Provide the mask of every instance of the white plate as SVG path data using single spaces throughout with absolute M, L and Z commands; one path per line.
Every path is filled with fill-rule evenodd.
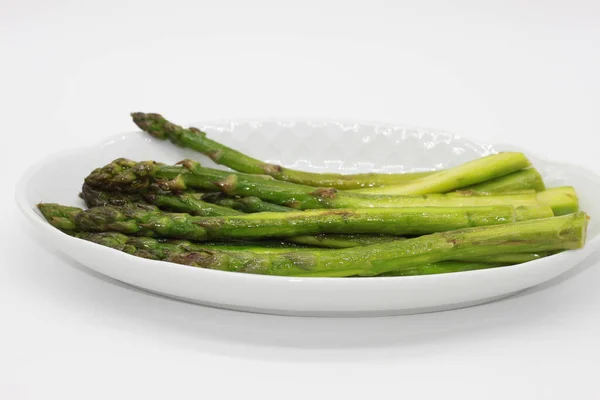
M 104 165 L 118 157 L 125 157 L 137 160 L 157 160 L 171 163 L 186 158 L 196 158 L 206 165 L 215 166 L 206 157 L 151 138 L 146 134 L 138 132 L 116 136 L 99 145 L 62 152 L 43 161 L 29 170 L 17 185 L 17 202 L 33 227 L 32 231 L 45 245 L 58 249 L 82 264 L 110 277 L 146 290 L 197 303 L 240 310 L 279 314 L 327 316 L 352 315 L 384 315 L 436 311 L 483 303 L 506 296 L 549 280 L 574 267 L 590 254 L 600 244 L 600 227 L 596 216 L 600 216 L 600 177 L 580 167 L 555 163 L 538 158 L 526 152 L 549 186 L 569 184 L 575 186 L 580 196 L 582 208 L 592 216 L 586 248 L 518 265 L 494 269 L 426 276 L 375 278 L 297 278 L 265 276 L 208 270 L 139 258 L 95 244 L 70 237 L 53 228 L 44 220 L 35 207 L 39 201 L 84 206 L 77 196 L 84 178 L 93 168 Z M 449 134 L 393 125 L 302 121 L 239 121 L 196 125 L 217 140 L 262 159 L 305 170 L 322 171 L 366 172 L 374 169 L 392 172 L 445 168 L 498 151 L 516 149 L 505 146 L 482 145 Z

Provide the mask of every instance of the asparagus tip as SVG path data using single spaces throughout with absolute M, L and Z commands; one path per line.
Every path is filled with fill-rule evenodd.
M 167 122 L 160 114 L 154 113 L 150 113 L 134 112 L 130 114 L 134 123 L 142 130 L 146 132 L 159 139 L 166 139 L 167 137 L 165 129 L 165 125 Z
M 66 231 L 73 230 L 76 228 L 74 220 L 76 215 L 84 211 L 80 208 L 61 205 L 53 203 L 38 203 L 37 207 L 47 221 L 52 225 L 61 230 Z

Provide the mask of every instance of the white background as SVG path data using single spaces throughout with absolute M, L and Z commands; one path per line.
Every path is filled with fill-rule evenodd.
M 160 298 L 114 283 L 44 251 L 23 232 L 13 199 L 13 188 L 24 167 L 59 149 L 96 143 L 115 133 L 135 130 L 127 114 L 132 111 L 155 111 L 181 122 L 227 117 L 312 117 L 379 120 L 443 129 L 482 141 L 513 143 L 553 159 L 578 163 L 600 172 L 596 135 L 600 134 L 600 1 L 297 1 L 210 1 L 32 1 L 0 0 L 0 119 L 1 155 L 0 386 L 1 399 L 240 398 L 342 398 L 579 399 L 596 399 L 600 332 L 600 267 L 590 262 L 563 278 L 513 298 L 483 306 L 442 313 L 403 317 L 360 319 L 319 319 L 264 316 L 206 308 Z

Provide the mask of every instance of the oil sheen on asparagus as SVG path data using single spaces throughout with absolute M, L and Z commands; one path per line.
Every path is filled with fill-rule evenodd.
M 372 173 L 351 174 L 306 172 L 265 162 L 223 144 L 196 128 L 185 128 L 168 121 L 159 114 L 135 112 L 131 114 L 135 124 L 150 135 L 196 151 L 198 156 L 169 165 L 158 160 L 140 161 L 123 157 L 87 172 L 79 194 L 88 209 L 51 203 L 40 203 L 37 208 L 50 224 L 84 245 L 99 245 L 134 256 L 189 266 L 230 272 L 314 278 L 336 278 L 403 279 L 408 276 L 453 273 L 518 265 L 584 247 L 589 216 L 579 209 L 579 199 L 573 186 L 547 187 L 542 176 L 525 154 L 518 152 L 501 152 L 443 169 L 400 174 Z M 200 164 L 207 158 L 232 170 L 208 168 Z

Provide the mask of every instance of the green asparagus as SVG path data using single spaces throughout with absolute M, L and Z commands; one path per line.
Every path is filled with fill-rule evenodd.
M 495 179 L 531 166 L 529 161 L 522 153 L 512 152 L 505 152 L 492 155 L 469 162 L 450 169 L 439 171 L 433 174 L 405 183 L 372 188 L 358 189 L 352 190 L 352 192 L 366 194 L 411 195 L 416 195 L 436 193 L 443 193 Z
M 373 276 L 395 271 L 409 270 L 415 267 L 466 257 L 481 257 L 515 253 L 553 251 L 577 249 L 584 245 L 588 218 L 585 213 L 579 212 L 574 214 L 502 225 L 471 228 L 432 234 L 406 240 L 349 249 L 318 251 L 307 250 L 282 253 L 261 254 L 245 251 L 233 251 L 205 249 L 174 254 L 168 253 L 164 260 L 203 268 L 260 274 L 313 277 Z
M 407 238 L 393 238 L 393 240 L 387 240 L 383 236 L 379 242 L 369 240 L 365 241 L 361 244 L 356 243 L 362 239 L 358 238 L 353 241 L 345 238 L 349 236 L 353 238 L 361 235 L 340 235 L 348 245 L 344 246 L 340 245 L 334 246 L 315 246 L 313 241 L 307 241 L 305 246 L 301 244 L 291 244 L 284 242 L 220 242 L 202 242 L 201 246 L 222 250 L 246 250 L 256 252 L 284 253 L 288 251 L 302 251 L 308 249 L 312 251 L 329 251 L 337 249 L 349 248 L 377 244 L 387 243 L 398 240 L 407 240 Z M 514 265 L 536 260 L 556 254 L 558 252 L 544 251 L 546 252 L 526 253 L 514 253 L 493 255 L 477 256 L 463 256 L 451 261 L 480 264 Z M 327 241 L 335 235 L 323 235 Z
M 210 204 L 196 200 L 199 196 L 212 198 L 210 203 L 228 199 L 219 193 L 210 193 L 204 196 L 194 193 L 160 194 L 163 201 L 152 201 L 153 194 L 144 196 L 132 195 L 116 192 L 106 192 L 94 189 L 84 184 L 82 191 L 87 204 L 91 207 L 107 205 L 123 205 L 138 201 L 144 197 L 152 203 L 167 211 L 186 213 L 197 216 L 243 215 L 243 213 L 235 210 L 216 208 Z M 295 236 L 285 239 L 290 243 L 329 248 L 347 248 L 387 242 L 400 239 L 396 236 L 369 234 L 322 234 L 316 235 Z M 251 210 L 267 209 L 274 212 L 280 210 L 293 213 L 294 209 L 270 204 L 256 198 L 245 198 L 235 199 L 231 198 L 232 202 L 238 203 L 253 204 Z M 566 188 L 551 189 L 560 193 Z M 458 192 L 447 195 L 467 195 Z M 229 210 L 229 214 L 225 213 Z
M 80 195 L 89 207 L 106 206 L 111 205 L 118 206 L 128 203 L 148 202 L 168 211 L 179 212 L 185 212 L 193 215 L 204 216 L 236 215 L 244 213 L 269 212 L 288 212 L 297 211 L 295 209 L 266 202 L 256 197 L 230 197 L 218 192 L 207 193 L 191 192 L 179 192 L 175 193 L 156 191 L 150 191 L 145 194 L 114 192 L 108 192 L 92 188 L 89 184 L 84 184 Z
M 551 206 L 555 215 L 563 215 L 576 212 L 579 208 L 579 200 L 574 188 L 570 186 L 565 186 L 561 187 L 556 187 L 540 192 L 536 194 L 539 204 L 543 204 Z
M 146 202 L 152 204 L 165 211 L 183 212 L 198 216 L 215 216 L 240 215 L 244 213 L 235 210 L 210 203 L 202 200 L 203 193 L 155 193 L 151 192 L 143 194 L 134 194 L 115 192 L 107 192 L 93 188 L 85 183 L 82 188 L 81 196 L 85 201 L 88 207 L 110 206 L 108 205 L 119 206 L 134 203 L 142 203 Z
M 271 212 L 289 212 L 298 211 L 292 208 L 266 202 L 257 197 L 247 196 L 249 197 L 230 197 L 218 192 L 210 192 L 212 193 L 207 193 L 202 196 L 202 200 L 225 207 L 231 208 L 244 213 Z
M 229 167 L 236 171 L 253 174 L 264 174 L 272 176 L 276 179 L 316 187 L 331 187 L 344 190 L 367 188 L 373 188 L 373 193 L 385 194 L 389 192 L 379 192 L 376 188 L 391 185 L 401 185 L 443 171 L 427 171 L 396 174 L 372 173 L 356 174 L 314 173 L 303 171 L 299 171 L 268 163 L 255 159 L 206 137 L 206 133 L 194 128 L 185 129 L 168 121 L 159 114 L 135 112 L 131 114 L 134 122 L 139 128 L 155 137 L 163 140 L 167 139 L 179 146 L 193 149 L 209 157 L 215 162 Z M 483 182 L 492 178 L 480 180 L 484 187 L 478 190 L 489 192 L 501 192 L 503 186 L 507 187 L 506 191 L 534 188 L 539 191 L 544 189 L 543 181 L 534 169 L 520 176 L 508 178 L 500 182 Z M 512 172 L 529 166 L 528 160 L 513 158 L 515 166 L 511 168 L 506 166 Z M 421 192 L 405 192 L 401 194 L 416 194 L 439 193 L 429 191 Z M 493 176 L 494 172 L 488 171 Z M 496 165 L 490 168 L 498 168 Z M 498 173 L 503 174 L 500 169 Z
M 560 212 L 575 212 L 578 208 L 578 201 L 574 191 L 555 193 L 552 188 L 537 195 L 455 196 L 436 194 L 417 196 L 369 195 L 341 191 L 331 188 L 318 188 L 270 179 L 265 179 L 256 175 L 236 173 L 202 167 L 199 163 L 189 160 L 182 161 L 178 166 L 167 166 L 151 161 L 137 163 L 126 159 L 118 159 L 103 167 L 95 170 L 85 179 L 88 185 L 105 190 L 134 193 L 146 190 L 156 184 L 164 190 L 176 191 L 189 189 L 198 189 L 208 191 L 220 191 L 228 195 L 253 196 L 269 202 L 297 209 L 350 208 L 421 207 L 425 206 L 446 207 L 465 207 L 503 205 L 534 205 L 539 203 L 537 196 L 543 193 L 544 203 L 554 208 L 555 196 L 559 196 Z
M 297 236 L 291 238 L 293 243 L 316 247 L 337 248 L 349 248 L 383 243 L 387 243 L 398 240 L 403 240 L 406 238 L 381 234 L 330 234 L 324 234 Z M 287 238 L 284 240 L 288 241 L 291 239 Z
M 241 250 L 261 254 L 282 254 L 291 252 L 306 251 L 306 249 L 299 247 L 274 247 L 250 246 L 239 247 L 233 246 L 204 246 L 184 241 L 158 241 L 152 238 L 144 237 L 131 237 L 119 233 L 110 232 L 106 233 L 77 233 L 72 236 L 124 252 L 139 257 L 157 260 L 164 260 L 170 257 L 176 257 L 181 260 L 192 258 L 186 253 L 220 250 L 239 251 Z M 497 267 L 505 264 L 479 262 L 444 261 L 436 263 L 385 273 L 378 276 L 410 276 L 456 272 Z
M 82 196 L 85 200 L 88 207 L 115 205 L 121 206 L 126 205 L 133 206 L 136 202 L 145 200 L 163 210 L 188 214 L 196 216 L 211 216 L 244 215 L 241 211 L 208 203 L 198 199 L 200 197 L 205 198 L 202 194 L 181 192 L 177 194 L 159 193 L 151 193 L 144 195 L 128 194 L 116 192 L 106 192 L 92 188 L 84 184 L 82 190 Z M 308 235 L 289 237 L 285 239 L 287 243 L 302 244 L 330 248 L 345 248 L 387 242 L 400 239 L 395 236 L 372 234 L 356 234 L 352 235 L 336 234 L 322 234 L 315 236 Z M 240 207 L 257 212 L 261 209 L 273 212 L 280 210 L 284 212 L 297 211 L 293 209 L 264 202 L 259 198 L 229 199 Z
M 161 260 L 172 254 L 178 254 L 208 250 L 246 251 L 255 253 L 266 254 L 285 253 L 304 250 L 326 250 L 294 245 L 280 242 L 230 243 L 216 243 L 204 242 L 200 244 L 182 240 L 158 240 L 154 238 L 146 237 L 134 237 L 116 232 L 85 232 L 76 231 L 67 233 L 72 236 L 99 244 L 134 255 L 146 258 Z
M 215 163 L 225 165 L 237 171 L 253 174 L 269 175 L 278 180 L 319 187 L 333 187 L 339 189 L 352 189 L 402 183 L 428 175 L 432 172 L 419 172 L 400 174 L 372 173 L 356 174 L 347 175 L 334 173 L 314 173 L 295 170 L 278 165 L 263 162 L 207 138 L 205 133 L 195 128 L 185 129 L 168 121 L 158 114 L 137 112 L 131 114 L 135 124 L 144 131 L 159 139 L 167 139 L 179 146 L 193 149 L 211 158 Z
M 447 208 L 430 207 L 412 208 L 314 210 L 291 213 L 261 213 L 220 217 L 197 217 L 182 213 L 169 213 L 131 207 L 120 207 L 108 206 L 76 211 L 71 207 L 47 203 L 37 206 L 50 223 L 62 230 L 77 230 L 91 232 L 114 231 L 128 234 L 153 237 L 166 237 L 202 241 L 220 239 L 239 239 L 277 237 L 289 237 L 301 235 L 312 235 L 324 233 L 340 233 L 353 234 L 370 233 L 394 235 L 419 235 L 429 233 L 446 231 L 468 227 L 511 223 L 511 222 L 552 216 L 552 210 L 545 206 L 506 206 Z
M 140 128 L 155 137 L 199 152 L 239 172 L 207 168 L 192 160 L 184 160 L 172 166 L 152 161 L 136 162 L 121 158 L 91 172 L 85 179 L 80 195 L 90 209 L 47 203 L 38 204 L 38 209 L 51 225 L 69 235 L 140 257 L 223 271 L 298 277 L 402 277 L 470 271 L 520 264 L 584 246 L 589 216 L 579 210 L 579 200 L 573 187 L 567 186 L 546 189 L 543 179 L 524 154 L 516 152 L 498 153 L 444 170 L 399 174 L 345 174 L 303 172 L 260 161 L 208 138 L 199 129 L 178 127 L 157 114 L 132 113 L 133 120 Z
M 519 171 L 494 179 L 470 186 L 465 187 L 460 190 L 469 190 L 475 192 L 502 193 L 531 189 L 537 191 L 542 191 L 546 189 L 544 182 L 539 172 L 534 168 L 530 168 Z
M 401 241 L 355 248 L 324 251 L 301 251 L 278 254 L 259 254 L 243 251 L 206 250 L 181 254 L 169 255 L 165 261 L 212 269 L 259 274 L 308 277 L 374 276 L 386 273 L 468 256 L 487 256 L 514 253 L 567 250 L 580 248 L 584 245 L 587 222 L 587 215 L 581 211 L 574 214 L 502 225 L 471 228 L 432 234 Z
M 105 192 L 94 188 L 89 185 L 84 183 L 82 187 L 82 190 L 79 196 L 83 199 L 88 207 L 109 206 L 107 205 L 120 206 L 133 203 L 144 203 L 145 201 L 143 195 L 138 193 Z
M 315 248 L 293 245 L 281 242 L 204 242 L 200 244 L 182 240 L 172 240 L 156 239 L 148 237 L 132 237 L 118 232 L 103 232 L 99 233 L 83 232 L 70 232 L 69 234 L 75 237 L 96 243 L 131 254 L 146 258 L 162 260 L 170 254 L 202 251 L 206 250 L 243 251 L 264 254 L 279 254 L 291 252 L 306 251 L 316 252 L 321 251 L 332 251 L 332 249 Z M 541 252 L 539 253 L 523 253 L 492 255 L 488 255 L 484 257 L 464 257 L 464 260 L 450 260 L 445 267 L 449 267 L 451 263 L 459 263 L 495 265 L 511 265 L 534 260 L 553 254 L 549 252 Z

